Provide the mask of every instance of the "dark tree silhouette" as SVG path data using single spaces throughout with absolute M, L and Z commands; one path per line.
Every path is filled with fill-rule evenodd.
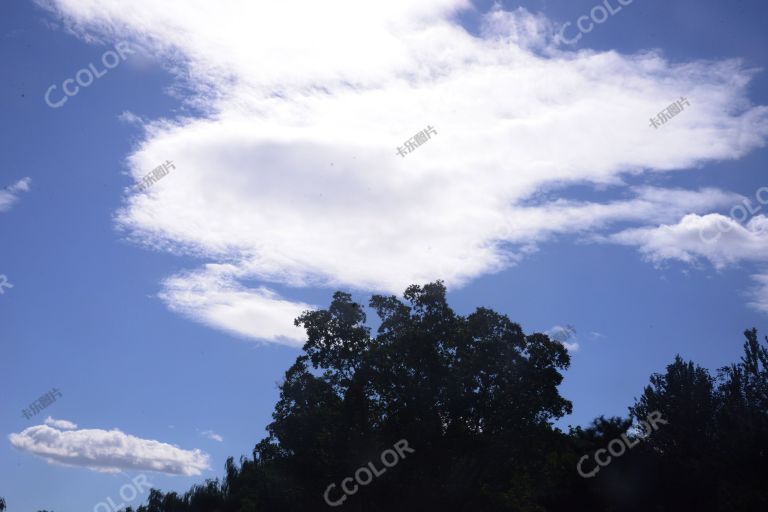
M 446 303 L 444 286 L 440 282 L 406 289 L 404 302 L 393 296 L 374 296 L 369 303 L 381 320 L 376 336 L 371 335 L 362 306 L 353 302 L 349 294 L 337 292 L 329 309 L 304 313 L 295 323 L 306 328 L 308 339 L 303 353 L 286 373 L 267 438 L 256 446 L 252 459 L 227 460 L 225 482 L 210 481 L 181 496 L 153 492 L 138 512 L 237 510 L 319 510 L 329 508 L 323 498 L 324 491 L 370 461 L 378 461 L 381 453 L 403 438 L 415 452 L 343 503 L 346 510 L 540 510 L 537 503 L 558 492 L 552 476 L 551 460 L 557 456 L 554 450 L 564 434 L 551 427 L 554 420 L 571 411 L 571 403 L 560 396 L 557 387 L 562 381 L 561 371 L 570 365 L 565 347 L 542 334 L 526 336 L 518 324 L 484 307 L 465 317 L 456 315 Z
M 628 495 L 638 510 L 677 511 L 681 510 L 744 511 L 768 510 L 768 489 L 764 484 L 768 475 L 768 412 L 766 396 L 768 381 L 768 352 L 758 341 L 756 329 L 745 331 L 744 355 L 740 363 L 721 369 L 715 378 L 706 370 L 677 356 L 664 373 L 652 375 L 650 384 L 629 412 L 636 422 L 643 420 L 655 411 L 661 413 L 666 423 L 653 432 L 623 461 L 640 472 L 632 482 L 637 485 L 623 485 L 623 491 L 636 490 Z
M 227 459 L 223 481 L 208 480 L 181 495 L 151 490 L 148 500 L 136 512 L 266 512 L 332 510 L 322 496 L 332 483 L 339 510 L 375 512 L 382 511 L 633 511 L 676 512 L 693 509 L 718 512 L 768 510 L 768 409 L 768 350 L 758 340 L 756 330 L 747 331 L 742 360 L 712 376 L 704 369 L 677 356 L 663 374 L 655 374 L 625 419 L 599 417 L 588 428 L 575 427 L 565 434 L 552 423 L 571 411 L 571 404 L 557 392 L 570 359 L 562 344 L 542 334 L 527 335 L 505 316 L 481 307 L 467 316 L 456 315 L 446 303 L 444 286 L 440 282 L 407 288 L 403 299 L 374 295 L 369 304 L 381 321 L 374 336 L 366 324 L 365 310 L 346 293 L 336 292 L 328 309 L 303 313 L 295 322 L 308 332 L 304 352 L 287 371 L 266 437 L 255 446 L 252 458 Z M 413 451 L 368 484 L 344 498 L 339 484 L 401 440 Z M 630 447 L 603 466 L 591 461 L 587 478 L 577 471 L 577 464 L 593 457 L 619 438 Z M 641 423 L 654 414 L 665 421 L 645 431 Z

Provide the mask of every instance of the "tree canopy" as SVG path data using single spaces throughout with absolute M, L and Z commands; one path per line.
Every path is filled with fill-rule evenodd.
M 210 480 L 181 495 L 152 490 L 146 505 L 139 506 L 138 512 L 233 512 L 331 510 L 367 511 L 599 511 L 768 510 L 766 448 L 768 444 L 768 350 L 759 342 L 755 329 L 747 331 L 742 360 L 713 374 L 678 355 L 662 374 L 655 374 L 626 417 L 598 418 L 588 427 L 561 431 L 554 423 L 573 408 L 558 390 L 571 359 L 562 344 L 541 333 L 527 334 L 506 316 L 482 307 L 467 316 L 457 315 L 447 304 L 445 287 L 439 282 L 407 288 L 403 300 L 393 296 L 372 296 L 369 305 L 380 321 L 373 336 L 363 306 L 354 302 L 348 293 L 336 292 L 328 309 L 304 312 L 295 322 L 308 333 L 304 350 L 285 375 L 266 438 L 256 445 L 251 458 L 227 459 L 223 480 Z M 338 485 L 400 440 L 405 440 L 412 453 L 352 494 Z M 323 498 L 332 483 L 334 508 Z M 649 416 L 661 421 L 648 430 Z M 609 447 L 614 456 L 603 466 Z

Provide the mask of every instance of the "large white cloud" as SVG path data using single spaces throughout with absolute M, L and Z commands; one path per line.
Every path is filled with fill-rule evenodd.
M 292 343 L 301 339 L 285 320 L 307 306 L 283 298 L 263 286 L 245 287 L 249 279 L 298 286 L 325 285 L 397 292 L 409 284 L 437 279 L 456 285 L 512 265 L 544 240 L 559 234 L 603 229 L 614 222 L 673 223 L 688 213 L 707 213 L 722 205 L 728 194 L 711 190 L 624 189 L 623 177 L 692 168 L 708 161 L 737 158 L 763 144 L 768 133 L 768 108 L 749 104 L 746 90 L 752 74 L 737 60 L 671 63 L 655 52 L 636 54 L 562 50 L 554 44 L 555 23 L 521 9 L 486 13 L 479 37 L 467 33 L 454 18 L 469 2 L 454 0 L 370 2 L 344 1 L 255 2 L 251 0 L 163 2 L 136 0 L 129 7 L 117 0 L 52 0 L 44 2 L 63 16 L 78 33 L 115 39 L 129 38 L 174 71 L 187 100 L 205 110 L 205 117 L 158 121 L 148 126 L 145 140 L 128 159 L 135 180 L 162 162 L 172 159 L 177 169 L 143 194 L 132 194 L 117 219 L 133 238 L 154 247 L 193 254 L 213 263 L 168 279 L 162 296 L 171 307 L 207 324 L 249 337 Z M 572 184 L 611 188 L 613 200 L 573 202 L 556 198 Z M 692 105 L 657 131 L 649 127 L 649 118 L 683 95 Z M 396 154 L 396 147 L 429 124 L 438 134 L 404 159 Z
M 126 470 L 153 471 L 171 474 L 188 475 L 199 475 L 202 471 L 210 468 L 209 456 L 197 449 L 191 451 L 158 441 L 138 438 L 115 429 L 109 431 L 97 429 L 63 430 L 45 425 L 37 425 L 9 435 L 11 446 L 44 458 L 49 462 L 83 467 L 102 472 L 117 472 Z

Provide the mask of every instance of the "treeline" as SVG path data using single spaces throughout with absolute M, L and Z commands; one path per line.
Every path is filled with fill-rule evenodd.
M 182 495 L 151 490 L 148 502 L 136 512 L 267 512 L 338 510 L 371 512 L 386 511 L 644 511 L 768 511 L 768 351 L 754 329 L 746 331 L 742 360 L 712 373 L 677 356 L 662 374 L 655 374 L 624 418 L 597 418 L 590 427 L 561 431 L 552 424 L 572 409 L 557 389 L 571 360 L 563 345 L 542 334 L 525 335 L 518 324 L 491 310 L 482 307 L 466 317 L 457 315 L 447 305 L 443 284 L 410 287 L 401 299 L 374 295 L 369 304 L 382 320 L 375 337 L 370 334 L 363 308 L 344 293 L 336 292 L 329 309 L 304 313 L 296 322 L 309 335 L 303 353 L 287 372 L 266 438 L 257 444 L 251 458 L 227 459 L 224 478 L 197 485 Z

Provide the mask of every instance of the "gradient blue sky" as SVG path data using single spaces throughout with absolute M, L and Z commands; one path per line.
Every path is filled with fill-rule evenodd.
M 376 13 L 358 24 L 356 13 L 274 12 L 256 5 L 241 14 L 234 2 L 203 2 L 211 12 L 197 15 L 189 2 L 93 0 L 5 1 L 0 6 L 0 272 L 13 286 L 0 295 L 1 406 L 0 489 L 12 512 L 45 509 L 67 512 L 90 510 L 142 471 L 96 472 L 81 461 L 53 465 L 32 452 L 46 444 L 45 430 L 28 431 L 49 416 L 77 423 L 83 446 L 110 429 L 183 449 L 178 471 L 144 472 L 158 488 L 180 491 L 221 473 L 226 456 L 248 454 L 265 432 L 284 372 L 300 351 L 289 318 L 304 305 L 325 306 L 336 289 L 350 290 L 363 303 L 374 292 L 397 293 L 407 282 L 446 279 L 451 303 L 460 314 L 485 305 L 506 314 L 529 333 L 571 324 L 577 329 L 571 365 L 561 390 L 575 410 L 561 425 L 588 423 L 596 414 L 623 415 L 646 383 L 678 353 L 712 370 L 738 359 L 745 327 L 766 328 L 768 286 L 759 289 L 768 267 L 764 209 L 711 244 L 700 242 L 696 229 L 726 222 L 729 208 L 767 185 L 768 138 L 767 5 L 763 1 L 636 0 L 571 46 L 557 44 L 550 35 L 598 5 L 594 0 L 475 2 L 475 9 L 459 9 L 461 1 L 392 2 L 380 15 L 394 23 L 377 25 Z M 124 39 L 138 51 L 55 110 L 45 103 L 43 95 Z M 439 134 L 404 160 L 395 155 L 395 146 L 431 123 Z M 659 130 L 650 129 L 648 119 L 682 95 L 692 105 Z M 128 188 L 166 159 L 177 167 L 144 195 Z M 55 386 L 64 396 L 30 420 L 20 411 Z M 208 455 L 209 467 L 197 472 L 185 463 L 193 449 Z M 245 30 L 250 15 L 275 30 Z M 335 228 L 316 219 L 359 219 Z M 12 433 L 29 442 L 24 449 L 12 447 Z M 566 133 L 547 138 L 549 121 Z

